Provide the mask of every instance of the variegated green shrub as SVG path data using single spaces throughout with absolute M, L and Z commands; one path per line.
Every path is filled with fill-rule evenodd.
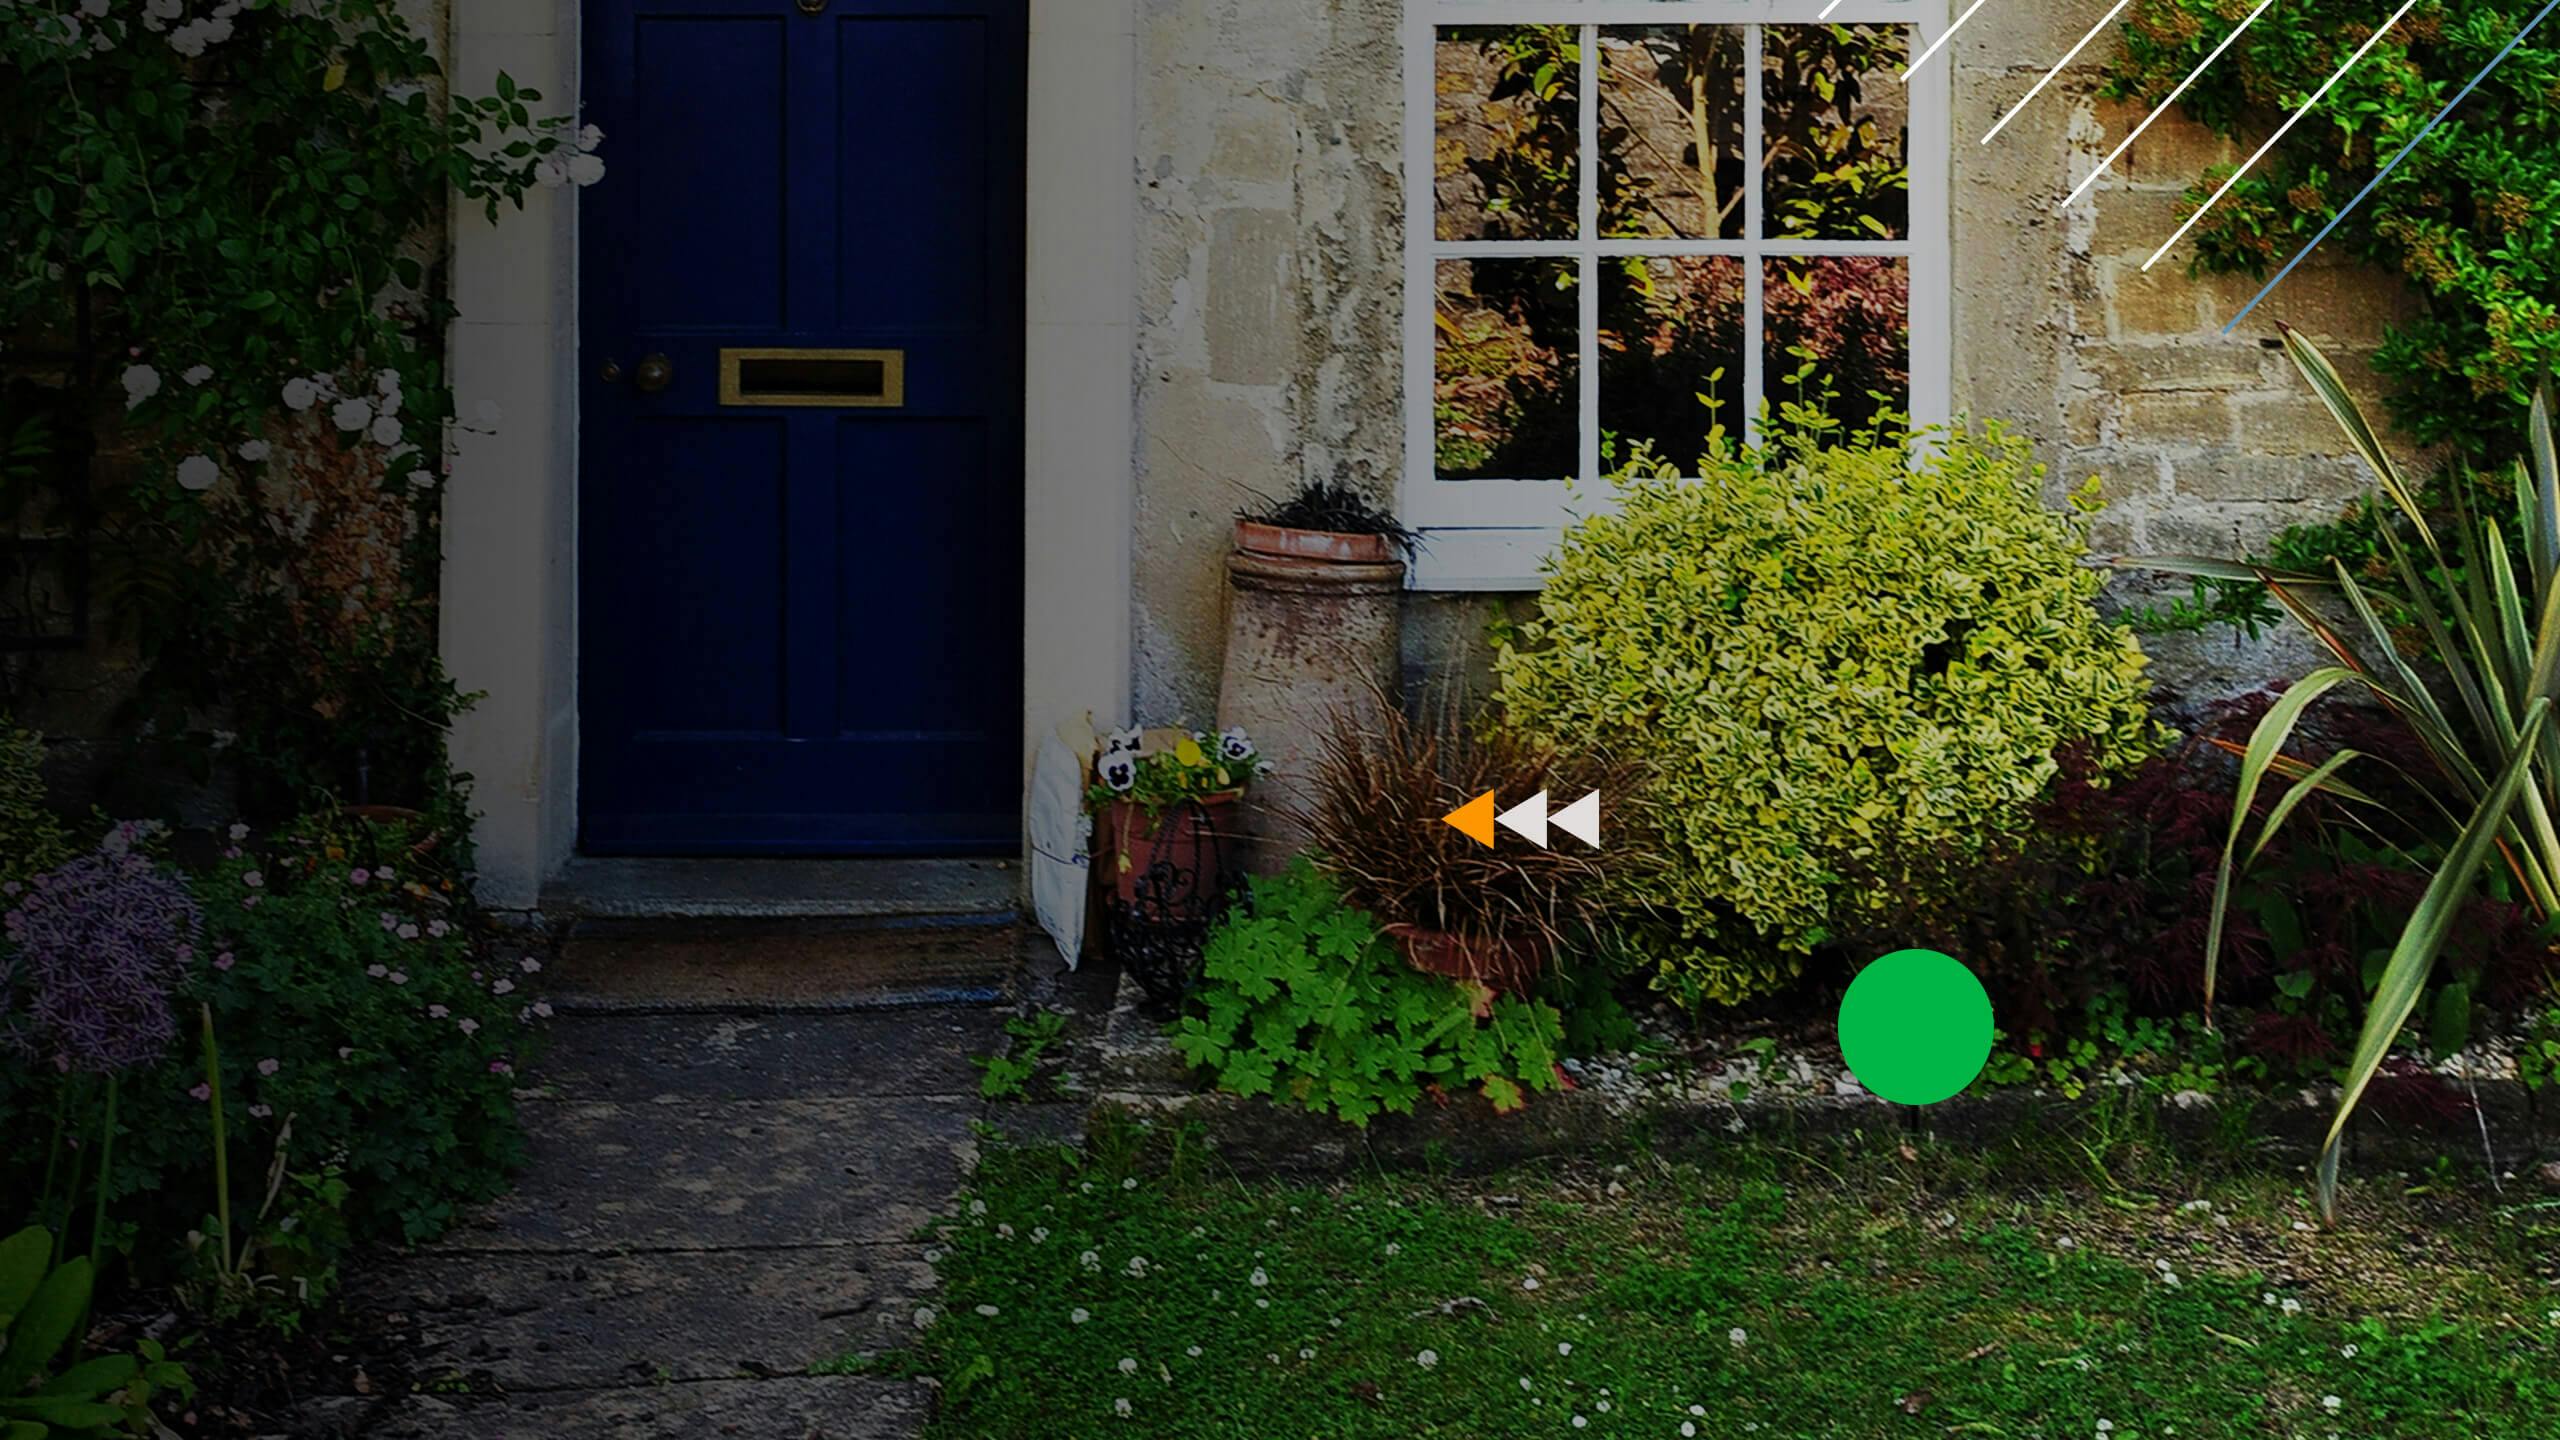
M 1614 512 L 1572 525 L 1552 558 L 1540 613 L 1500 647 L 1503 720 L 1562 748 L 1606 748 L 1643 763 L 1648 778 L 1634 801 L 1662 859 L 1612 872 L 1625 902 L 1659 917 L 1658 985 L 1686 1001 L 1738 1002 L 1784 985 L 1843 913 L 1861 913 L 1868 897 L 1843 891 L 1842 873 L 1892 874 L 1896 856 L 1974 843 L 2013 824 L 2054 775 L 2057 749 L 2084 741 L 2121 764 L 2149 742 L 2143 654 L 2131 633 L 2104 622 L 2091 607 L 2103 577 L 2083 564 L 2094 480 L 2060 513 L 2044 505 L 2030 447 L 1998 429 L 1924 436 L 1916 465 L 1901 447 L 1816 449 L 1803 442 L 1710 457 L 1703 481 L 1677 481 L 1639 463 Z

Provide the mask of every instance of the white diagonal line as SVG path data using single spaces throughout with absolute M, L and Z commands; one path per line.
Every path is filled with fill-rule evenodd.
M 1842 4 L 1845 0 L 1831 0 L 1816 18 L 1819 20 L 1827 20 L 1834 11 Z
M 1973 0 L 1972 4 L 1908 67 L 1904 70 L 1899 78 L 1906 83 L 1921 68 L 1965 25 L 1987 0 Z
M 2258 4 L 2170 94 L 2153 108 L 2140 125 L 2083 179 L 2056 209 L 2067 209 L 2159 118 L 2168 111 L 2185 92 L 2254 21 L 2274 0 L 2260 0 Z
M 1979 142 L 1986 145 L 2074 59 L 2130 4 L 2132 0 L 2117 0 L 2116 5 L 2036 83 L 2024 97 L 1995 123 Z
M 2236 171 L 2216 191 L 2141 267 L 2147 271 L 2188 233 L 2218 201 L 2306 115 L 2415 4 L 2417 0 L 2405 0 L 2399 9 L 2363 43 L 2312 97 L 2299 109 Z

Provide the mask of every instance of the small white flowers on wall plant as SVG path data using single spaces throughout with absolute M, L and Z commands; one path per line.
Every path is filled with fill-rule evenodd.
M 208 456 L 197 454 L 182 460 L 176 468 L 176 479 L 181 488 L 191 492 L 201 492 L 211 488 L 220 478 L 219 466 Z
M 160 393 L 163 385 L 162 377 L 156 369 L 146 364 L 137 363 L 128 367 L 122 374 L 121 383 L 126 395 L 126 407 L 130 412 Z

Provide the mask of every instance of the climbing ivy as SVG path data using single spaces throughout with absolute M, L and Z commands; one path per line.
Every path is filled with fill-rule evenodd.
M 449 306 L 437 273 L 448 196 L 491 218 L 537 185 L 587 184 L 602 175 L 598 134 L 536 111 L 543 97 L 501 74 L 491 96 L 450 96 L 433 48 L 386 0 L 0 0 L 0 140 L 10 152 L 10 183 L 0 191 L 0 435 L 38 433 L 47 461 L 0 472 L 0 524 L 86 537 L 98 609 L 137 641 L 152 681 L 133 731 L 228 744 L 286 795 L 378 789 L 377 799 L 430 799 L 440 783 L 441 728 L 462 700 L 436 668 L 436 529 L 452 400 L 441 354 Z
M 1479 1086 L 1498 1110 L 1518 1109 L 1528 1090 L 1554 1090 L 1563 1026 L 1553 1006 L 1510 997 L 1490 999 L 1480 1020 L 1471 990 L 1446 977 L 1417 972 L 1397 954 L 1369 915 L 1345 905 L 1333 884 L 1302 858 L 1282 876 L 1254 880 L 1250 904 L 1224 919 L 1208 940 L 1195 1010 L 1175 1025 L 1171 1043 L 1192 1064 L 1216 1069 L 1221 1086 L 1243 1096 L 1272 1096 L 1364 1126 L 1380 1112 L 1410 1113 L 1427 1088 Z
M 2391 407 L 2400 427 L 2416 440 L 2488 456 L 2523 431 L 2518 421 L 2533 380 L 2560 359 L 2560 231 L 2549 220 L 2560 199 L 2560 27 L 2545 26 L 2514 51 L 2328 239 L 2324 246 L 2405 275 L 2426 306 L 2419 318 L 2391 328 L 2373 363 L 2397 384 Z M 2459 6 L 2424 0 L 2335 87 L 2313 114 L 2219 204 L 2195 234 L 2198 270 L 2267 276 L 2302 249 L 2541 8 L 2527 0 L 2479 0 Z M 2218 133 L 2256 144 L 2308 99 L 2389 12 L 2356 0 L 2293 0 L 2267 10 L 2181 101 L 2181 109 Z M 2124 27 L 2125 50 L 2108 75 L 2109 94 L 2146 101 L 2166 94 L 2226 36 L 2247 9 L 2224 0 L 2140 0 Z M 2222 167 L 2200 176 L 2188 199 L 2199 205 L 2229 173 Z M 2272 320 L 2285 317 L 2282 289 L 2267 301 Z

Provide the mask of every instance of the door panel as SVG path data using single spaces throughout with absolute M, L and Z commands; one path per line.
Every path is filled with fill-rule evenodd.
M 796 0 L 591 0 L 585 20 L 587 116 L 606 130 L 607 180 L 581 195 L 581 846 L 593 853 L 1005 853 L 1018 843 L 1021 521 L 1023 0 L 835 0 L 810 17 Z M 722 397 L 721 354 L 736 349 L 895 351 L 905 357 L 902 405 L 775 405 Z M 652 356 L 664 361 L 663 388 L 638 383 Z

